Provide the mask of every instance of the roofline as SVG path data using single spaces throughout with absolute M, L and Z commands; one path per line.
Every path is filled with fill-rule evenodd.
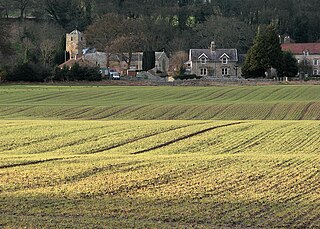
M 197 58 L 200 59 L 203 55 L 208 59 L 210 58 L 204 53 L 203 53 Z

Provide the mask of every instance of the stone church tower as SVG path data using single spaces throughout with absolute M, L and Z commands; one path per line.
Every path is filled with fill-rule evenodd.
M 86 41 L 84 35 L 84 34 L 77 30 L 75 30 L 70 33 L 67 33 L 66 36 L 66 52 L 69 52 L 70 56 L 70 59 L 75 59 L 80 56 L 82 55 L 82 51 L 86 46 Z

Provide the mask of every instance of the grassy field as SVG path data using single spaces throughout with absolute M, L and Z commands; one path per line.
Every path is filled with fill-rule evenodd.
M 113 119 L 138 119 L 145 120 L 156 119 L 167 120 L 178 119 L 182 120 L 191 119 L 206 120 L 210 119 L 219 120 L 312 120 L 320 120 L 320 85 L 279 86 L 237 86 L 215 87 L 127 87 L 105 86 L 32 86 L 24 85 L 22 86 L 0 86 L 0 117 L 4 118 L 37 119 L 103 119 L 108 120 Z
M 299 228 L 320 228 L 320 108 L 320 86 L 262 86 L 240 87 L 97 87 L 37 86 L 0 86 L 0 228 Z M 280 119 L 276 120 L 262 120 L 258 119 Z

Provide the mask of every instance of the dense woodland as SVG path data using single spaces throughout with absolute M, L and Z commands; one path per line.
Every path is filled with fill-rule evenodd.
M 170 56 L 179 51 L 186 51 L 191 48 L 206 48 L 213 39 L 218 47 L 231 48 L 236 48 L 245 55 L 253 43 L 258 26 L 272 24 L 276 26 L 277 33 L 281 35 L 288 35 L 297 42 L 317 42 L 320 38 L 320 0 L 182 0 L 178 1 L 166 0 L 19 0 L 0 0 L 0 11 L 1 15 L 0 24 L 0 40 L 1 48 L 0 59 L 1 73 L 2 77 L 13 69 L 23 71 L 27 68 L 38 73 L 40 78 L 52 71 L 55 66 L 63 62 L 65 58 L 64 49 L 64 34 L 76 28 L 87 33 L 87 44 L 103 51 L 124 50 L 133 49 L 143 51 L 152 50 L 156 51 L 165 50 Z

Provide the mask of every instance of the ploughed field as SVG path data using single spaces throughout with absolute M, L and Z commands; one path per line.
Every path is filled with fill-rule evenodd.
M 221 120 L 301 120 L 320 120 L 320 85 L 278 86 L 242 86 L 208 87 L 143 87 L 81 86 L 25 86 L 0 86 L 0 118 L 60 119 L 141 119 L 145 120 L 156 119 L 166 120 L 177 119 L 183 120 L 190 119 L 206 120 L 210 119 Z
M 320 122 L 312 119 L 319 119 L 319 86 L 223 87 L 86 87 L 6 86 L 0 88 L 1 110 L 0 126 L 0 227 L 7 228 L 220 228 L 320 228 Z M 216 115 L 208 116 L 213 106 L 230 106 L 230 111 L 216 111 L 222 120 L 215 120 Z M 257 120 L 262 116 L 264 106 L 273 106 L 268 115 L 269 119 L 311 119 L 305 120 Z M 106 115 L 109 107 L 124 106 L 112 115 Z M 203 119 L 198 108 L 202 108 L 208 119 Z M 251 112 L 252 117 L 235 118 L 244 114 Z M 232 116 L 231 110 L 237 108 L 237 112 Z M 134 110 L 140 106 L 148 108 Z M 173 109 L 164 110 L 167 105 Z M 241 105 L 249 111 L 240 109 Z M 136 120 L 149 118 L 155 120 Z M 196 120 L 179 120 L 183 118 Z

